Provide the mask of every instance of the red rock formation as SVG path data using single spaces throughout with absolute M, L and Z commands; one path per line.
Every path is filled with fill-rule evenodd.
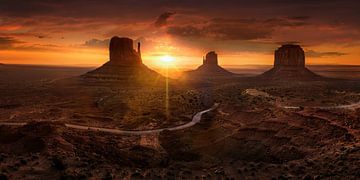
M 294 45 L 288 44 L 282 46 L 275 51 L 274 67 L 261 75 L 260 76 L 261 78 L 277 80 L 286 80 L 290 79 L 301 80 L 308 80 L 317 79 L 320 77 L 305 67 L 305 54 L 303 50 L 299 45 Z
M 128 38 L 126 38 L 112 37 L 110 43 L 109 49 L 110 59 L 110 63 L 112 64 L 129 66 L 142 64 L 140 53 L 135 51 L 133 48 L 133 40 Z M 139 48 L 138 51 L 140 50 Z
M 130 81 L 134 81 L 139 80 L 144 82 L 153 79 L 160 77 L 161 75 L 150 69 L 142 63 L 141 55 L 140 50 L 140 43 L 138 43 L 138 51 L 135 51 L 133 47 L 133 40 L 125 37 L 124 38 L 114 37 L 110 40 L 109 53 L 109 61 L 102 66 L 94 70 L 87 73 L 82 76 L 87 79 L 103 80 Z
M 212 52 L 208 52 L 203 60 L 203 64 L 205 65 L 209 65 L 212 66 L 210 65 L 218 66 L 218 57 L 216 53 L 214 52 L 216 51 L 210 51 Z
M 301 67 L 305 67 L 305 54 L 302 48 L 298 45 L 294 45 L 288 44 L 289 45 L 284 45 L 279 48 L 275 51 L 275 58 L 274 65 L 275 67 L 280 66 L 290 66 Z
M 232 75 L 234 74 L 230 72 L 218 65 L 218 55 L 213 51 L 209 52 L 208 52 L 203 60 L 203 64 L 196 69 L 196 70 L 186 72 L 190 75 L 206 77 L 212 78 L 214 76 L 227 76 Z

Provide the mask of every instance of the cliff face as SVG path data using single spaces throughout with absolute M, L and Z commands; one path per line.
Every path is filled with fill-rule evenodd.
M 218 55 L 213 51 L 209 52 L 208 52 L 205 57 L 205 59 L 203 59 L 203 65 L 214 66 L 218 66 Z
M 142 62 L 140 52 L 136 52 L 133 48 L 133 40 L 129 38 L 125 38 L 113 37 L 110 42 L 109 50 L 110 60 L 109 62 L 112 64 L 130 66 L 142 64 Z
M 141 55 L 140 50 L 140 44 L 138 44 L 138 49 L 136 52 L 133 47 L 133 40 L 125 37 L 121 38 L 117 37 L 113 37 L 110 42 L 109 51 L 109 61 L 100 67 L 83 75 L 84 78 L 99 81 L 97 80 L 122 81 L 127 81 L 132 82 L 136 81 L 149 82 L 154 79 L 162 76 L 150 69 L 142 63 Z
M 294 45 L 288 44 L 289 45 L 284 45 L 279 48 L 275 51 L 275 57 L 274 66 L 277 67 L 284 66 L 301 67 L 305 67 L 305 54 L 302 48 L 298 45 Z
M 298 45 L 294 45 L 288 44 L 282 46 L 275 51 L 274 56 L 274 67 L 261 75 L 260 74 L 260 78 L 275 80 L 311 80 L 320 78 L 320 77 L 305 67 L 305 54 L 303 49 Z

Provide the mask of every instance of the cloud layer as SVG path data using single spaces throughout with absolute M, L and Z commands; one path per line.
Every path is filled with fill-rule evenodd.
M 226 1 L 222 0 L 184 0 L 180 1 L 146 0 L 135 1 L 131 0 L 102 0 L 36 0 L 32 1 L 12 0 L 0 0 L 0 50 L 41 50 L 58 51 L 58 47 L 79 48 L 106 49 L 110 37 L 115 35 L 126 36 L 152 44 L 144 46 L 145 50 L 155 54 L 167 51 L 180 54 L 186 52 L 193 56 L 200 51 L 212 49 L 224 52 L 230 55 L 247 52 L 270 54 L 277 45 L 286 42 L 292 42 L 303 45 L 307 49 L 307 55 L 314 58 L 347 56 L 353 54 L 360 44 L 360 23 L 359 18 L 360 0 L 331 0 L 323 1 L 301 0 L 296 1 L 288 0 L 230 0 Z M 329 49 L 336 46 L 337 50 Z

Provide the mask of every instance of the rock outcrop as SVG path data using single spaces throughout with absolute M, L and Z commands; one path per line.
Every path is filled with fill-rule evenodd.
M 316 79 L 320 77 L 305 67 L 305 54 L 303 49 L 298 45 L 286 44 L 288 45 L 283 45 L 275 51 L 274 58 L 274 67 L 261 75 L 260 76 L 261 78 L 277 80 L 286 80 L 290 79 L 303 80 L 311 80 Z
M 152 79 L 158 79 L 161 75 L 150 69 L 142 63 L 140 48 L 140 43 L 138 43 L 138 51 L 134 50 L 133 45 L 133 40 L 129 38 L 124 37 L 120 38 L 115 36 L 116 37 L 111 38 L 109 49 L 109 61 L 102 66 L 98 68 L 83 75 L 82 77 L 86 79 L 97 80 L 106 80 L 115 81 L 122 80 L 135 81 L 139 80 L 148 81 Z
M 205 77 L 211 78 L 215 76 L 230 76 L 234 74 L 230 72 L 218 65 L 218 55 L 213 51 L 210 52 L 209 51 L 203 59 L 203 64 L 196 69 L 197 70 L 188 71 L 187 74 L 192 76 L 196 76 L 199 77 L 199 76 L 203 77 L 207 78 Z
M 213 51 L 209 52 L 208 52 L 203 60 L 203 65 L 208 66 L 218 66 L 218 55 Z
M 284 45 L 282 46 L 276 50 L 275 51 L 275 57 L 274 66 L 277 67 L 287 66 L 300 67 L 305 67 L 305 54 L 302 48 L 298 45 L 294 45 L 288 44 L 289 45 Z
M 134 66 L 136 66 L 142 64 L 142 62 L 140 52 L 140 43 L 138 43 L 138 52 L 133 49 L 133 40 L 129 38 L 125 38 L 113 37 L 110 42 L 109 50 L 110 58 L 110 63 L 115 65 Z

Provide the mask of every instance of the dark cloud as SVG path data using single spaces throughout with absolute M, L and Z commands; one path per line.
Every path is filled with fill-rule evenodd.
M 115 0 L 108 0 L 104 1 L 98 0 L 60 0 L 62 1 L 54 0 L 36 0 L 32 1 L 14 0 L 0 0 L 0 15 L 11 17 L 35 17 L 44 16 L 51 17 L 80 18 L 84 19 L 88 18 L 105 19 L 103 18 L 114 19 L 122 19 L 126 20 L 130 19 L 134 20 L 137 19 L 148 19 L 153 18 L 148 14 L 150 13 L 154 15 L 161 13 L 155 8 L 148 8 L 151 7 L 161 7 L 161 0 L 149 1 L 141 1 L 125 0 L 121 1 Z
M 0 0 L 0 19 L 5 18 L 18 22 L 20 17 L 28 20 L 26 22 L 20 21 L 23 25 L 28 26 L 45 23 L 55 24 L 60 30 L 63 24 L 73 24 L 84 25 L 84 22 L 90 23 L 89 21 L 98 22 L 88 27 L 84 27 L 84 29 L 89 28 L 102 27 L 100 22 L 118 24 L 151 21 L 161 13 L 154 25 L 161 26 L 166 24 L 168 18 L 175 12 L 179 14 L 194 15 L 212 18 L 216 17 L 227 18 L 237 18 L 235 17 L 262 19 L 268 19 L 269 23 L 276 23 L 286 26 L 297 26 L 307 24 L 310 20 L 314 23 L 320 23 L 345 24 L 349 26 L 360 26 L 358 19 L 360 6 L 360 1 L 356 0 L 332 0 L 322 1 L 300 0 L 295 2 L 290 0 L 230 0 L 226 1 L 220 0 L 199 0 L 195 1 L 191 0 L 172 1 L 154 0 L 150 1 L 146 0 L 140 0 L 136 1 L 130 0 L 106 0 L 105 2 L 100 0 L 35 0 L 31 1 L 15 0 Z M 62 29 L 69 29 L 66 25 Z M 288 17 L 287 19 L 277 17 Z
M 296 41 L 285 41 L 281 42 L 276 42 L 276 44 L 280 45 L 293 44 L 300 44 L 300 42 Z
M 167 32 L 171 35 L 188 38 L 214 39 L 215 40 L 250 40 L 264 38 L 268 37 L 270 33 L 271 29 L 265 29 L 254 26 L 251 24 L 241 24 L 229 22 L 214 22 L 214 21 L 202 26 L 191 25 L 183 26 L 174 26 L 168 27 Z
M 265 43 L 272 43 L 271 46 L 276 46 L 276 42 L 297 41 L 307 45 L 332 44 L 355 44 L 360 41 L 360 23 L 359 19 L 360 0 L 322 0 L 318 1 L 308 0 L 226 0 L 195 0 L 168 1 L 160 0 L 105 0 L 31 0 L 0 0 L 0 31 L 2 26 L 13 27 L 18 26 L 22 28 L 13 32 L 1 31 L 0 36 L 19 38 L 25 36 L 43 38 L 44 34 L 49 37 L 65 37 L 70 42 L 72 37 L 76 37 L 72 43 L 81 44 L 86 47 L 107 47 L 107 43 L 104 39 L 119 34 L 135 38 L 142 36 L 150 39 L 163 36 L 164 31 L 173 36 L 185 46 L 198 43 L 198 48 L 215 44 L 225 44 L 221 46 L 227 50 L 238 50 L 240 45 L 249 45 L 243 48 L 255 49 L 261 51 L 269 46 Z M 1 48 L 16 46 L 22 46 L 16 42 L 8 43 L 2 42 Z M 86 40 L 94 37 L 98 38 L 82 43 Z M 251 43 L 239 42 L 240 41 L 251 41 Z M 160 29 L 155 27 L 165 27 Z
M 196 27 L 189 25 L 187 26 L 172 26 L 167 29 L 167 32 L 172 35 L 183 37 L 206 37 L 206 30 L 205 32 L 204 28 Z
M 96 48 L 107 48 L 109 44 L 110 40 L 111 39 L 98 40 L 100 39 L 92 39 L 87 41 L 83 44 L 83 45 L 87 47 Z
M 21 43 L 21 42 L 12 37 L 0 37 L 0 50 L 9 49 L 13 48 L 15 44 L 20 43 Z
M 34 0 L 30 1 L 18 0 L 0 0 L 0 15 L 16 17 L 51 16 L 81 18 L 104 18 L 137 19 L 150 19 L 163 12 L 179 11 L 199 14 L 217 17 L 261 17 L 274 17 L 285 16 L 302 18 L 307 17 L 320 17 L 324 19 L 342 19 L 350 22 L 357 19 L 360 2 L 357 0 L 321 0 L 317 1 L 309 0 L 299 0 L 295 1 L 291 0 L 226 0 L 228 1 L 220 0 L 184 0 L 178 1 L 150 0 L 108 0 L 104 1 L 100 0 Z
M 36 35 L 36 37 L 40 39 L 51 38 L 50 36 L 44 35 Z
M 346 53 L 338 52 L 318 52 L 313 50 L 309 50 L 305 52 L 306 54 L 306 56 L 311 57 L 326 57 L 341 56 L 347 55 Z
M 263 23 L 269 26 L 284 27 L 296 27 L 308 25 L 310 24 L 309 19 L 310 18 L 298 17 L 288 17 L 280 18 L 276 17 L 278 18 L 272 18 L 266 19 L 262 22 L 260 23 Z
M 309 20 L 311 18 L 308 16 L 293 16 L 291 17 L 287 17 L 290 19 L 301 21 Z
M 0 50 L 12 50 L 31 51 L 56 51 L 59 47 L 59 46 L 51 44 L 26 44 L 26 42 L 20 41 L 13 37 L 1 37 L 0 35 Z
M 262 20 L 263 19 L 250 19 L 218 18 L 214 18 L 206 22 L 200 23 L 194 23 L 190 25 L 182 26 L 169 26 L 167 32 L 172 35 L 183 37 L 208 38 L 218 40 L 252 40 L 265 39 L 270 37 L 272 33 L 276 28 L 287 27 L 302 26 L 306 24 L 306 19 L 295 20 L 292 18 L 274 18 Z
M 154 24 L 157 27 L 161 27 L 167 25 L 167 22 L 169 18 L 175 14 L 174 12 L 166 12 L 162 14 L 161 14 L 157 19 Z

